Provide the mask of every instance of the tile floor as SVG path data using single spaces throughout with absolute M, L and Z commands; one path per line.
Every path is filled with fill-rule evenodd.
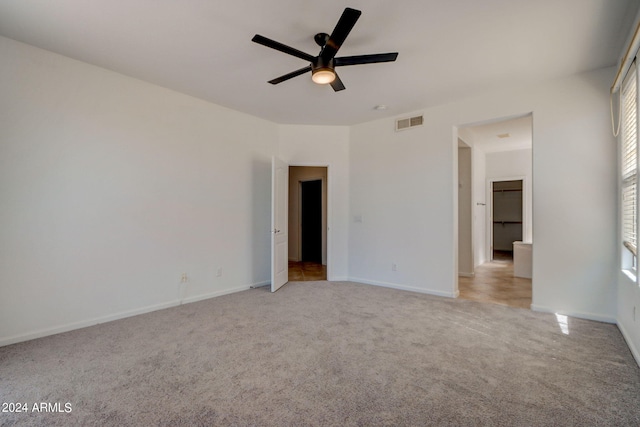
M 309 281 L 326 280 L 327 276 L 326 271 L 326 266 L 318 263 L 310 262 L 301 262 L 289 261 L 289 281 Z
M 509 259 L 499 259 L 491 262 L 481 265 L 476 268 L 474 277 L 467 277 L 459 276 L 459 286 L 460 298 L 509 306 L 529 309 L 532 301 L 532 283 L 531 279 L 513 277 L 513 261 Z
M 483 302 L 500 304 L 514 307 L 530 309 L 532 294 L 531 279 L 513 277 L 513 261 L 507 257 L 499 257 L 495 261 L 476 267 L 474 278 L 459 276 L 459 283 L 460 298 Z M 289 261 L 289 281 L 307 281 L 326 280 L 326 267 L 318 263 Z

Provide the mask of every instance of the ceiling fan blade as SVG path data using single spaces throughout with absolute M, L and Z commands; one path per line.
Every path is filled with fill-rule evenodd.
M 308 66 L 300 69 L 284 75 L 269 81 L 268 83 L 274 84 L 274 85 L 285 81 L 308 72 L 312 69 L 310 65 Z
M 346 89 L 346 88 L 339 77 L 337 73 L 335 75 L 335 79 L 330 84 L 333 89 L 335 92 L 340 91 Z
M 320 55 L 327 62 L 334 57 L 359 18 L 361 14 L 361 11 L 347 7 L 345 9 L 322 51 Z
M 266 46 L 290 55 L 300 58 L 309 62 L 313 62 L 315 59 L 315 57 L 306 53 L 263 36 L 256 34 L 252 39 L 253 42 Z
M 345 66 L 365 64 L 387 62 L 392 62 L 396 60 L 398 53 L 394 52 L 395 53 L 374 54 L 366 55 L 362 55 L 343 57 L 335 58 L 334 61 L 335 66 Z

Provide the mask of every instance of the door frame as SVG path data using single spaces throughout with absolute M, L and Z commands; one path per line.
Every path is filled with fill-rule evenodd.
M 331 163 L 319 162 L 292 162 L 289 163 L 289 167 L 325 167 L 327 170 L 327 177 L 325 183 L 323 179 L 323 186 L 326 186 L 327 194 L 327 205 L 326 207 L 327 211 L 326 234 L 327 258 L 326 273 L 327 271 L 327 281 L 331 281 L 333 276 L 332 271 L 332 240 L 333 242 L 332 233 L 332 212 L 333 200 L 332 202 L 333 193 L 332 188 L 334 180 L 332 177 L 332 170 Z M 317 180 L 323 178 L 316 178 L 310 180 Z M 287 201 L 287 210 L 288 208 L 288 199 Z
M 526 176 L 521 175 L 519 176 L 496 177 L 487 179 L 487 194 L 486 199 L 488 202 L 486 220 L 486 229 L 487 233 L 486 246 L 486 252 L 488 256 L 488 262 L 493 261 L 493 185 L 495 182 L 514 181 L 522 180 L 522 239 L 524 240 L 528 230 L 527 223 L 527 182 Z

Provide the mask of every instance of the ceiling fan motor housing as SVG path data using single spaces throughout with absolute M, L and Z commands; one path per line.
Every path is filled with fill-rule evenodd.
M 335 68 L 334 59 L 332 58 L 328 61 L 324 60 L 321 56 L 319 56 L 315 58 L 314 62 L 311 63 L 312 71 L 313 73 L 317 70 L 325 69 L 332 70 Z
M 334 61 L 332 57 L 329 61 L 324 60 L 321 56 L 317 56 L 311 64 L 312 72 L 312 78 L 314 82 L 321 84 L 326 84 L 330 83 L 334 81 L 336 76 L 334 68 Z

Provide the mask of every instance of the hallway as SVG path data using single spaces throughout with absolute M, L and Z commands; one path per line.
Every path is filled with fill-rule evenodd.
M 482 302 L 505 305 L 513 307 L 529 309 L 532 302 L 532 279 L 513 277 L 513 261 L 510 259 L 499 259 L 481 265 L 475 268 L 475 277 L 467 277 L 459 276 L 459 288 L 460 298 Z
M 293 261 L 289 261 L 289 281 L 312 281 L 325 280 L 327 279 L 326 266 L 319 263 L 304 261 L 299 262 Z

